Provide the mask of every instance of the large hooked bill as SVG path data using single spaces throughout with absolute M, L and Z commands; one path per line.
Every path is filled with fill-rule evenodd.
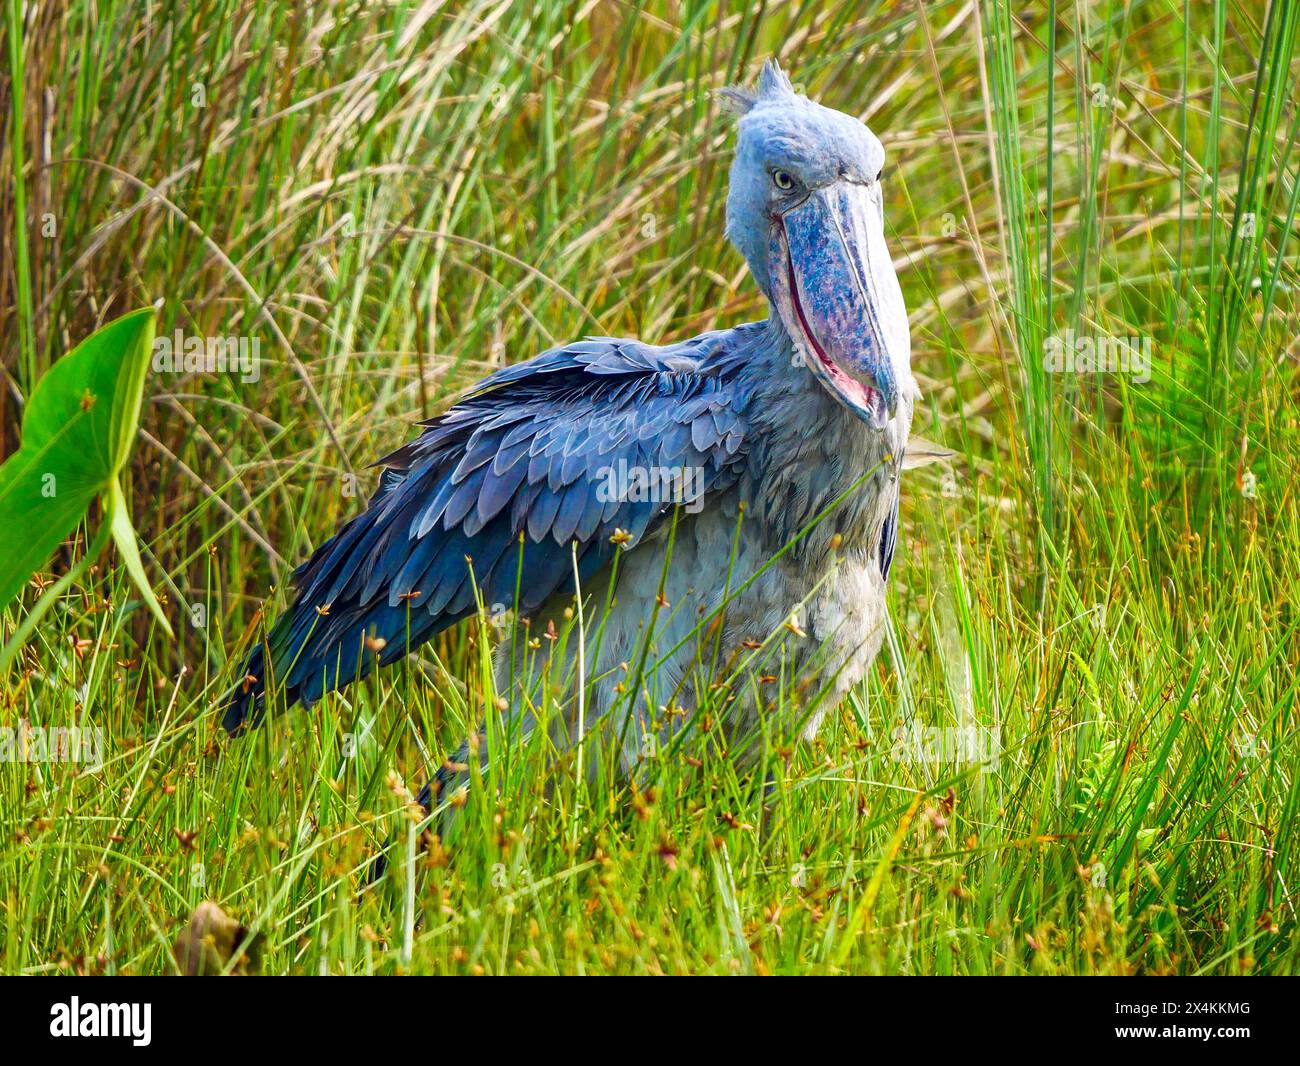
M 813 190 L 804 200 L 782 213 L 771 245 L 773 295 L 786 329 L 819 379 L 864 421 L 883 430 L 897 411 L 900 375 L 909 374 L 910 334 L 900 286 L 884 239 L 883 208 L 879 183 L 841 181 Z

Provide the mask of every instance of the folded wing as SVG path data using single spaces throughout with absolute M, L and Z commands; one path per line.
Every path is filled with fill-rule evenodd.
M 231 733 L 259 719 L 267 682 L 284 687 L 287 702 L 310 702 L 397 658 L 478 608 L 476 599 L 528 615 L 556 594 L 572 589 L 575 554 L 584 581 L 609 565 L 619 541 L 634 546 L 670 514 L 683 489 L 689 497 L 716 493 L 734 484 L 745 447 L 745 420 L 729 378 L 716 370 L 720 333 L 665 348 L 606 338 L 587 339 L 501 370 L 443 415 L 428 422 L 421 436 L 385 458 L 379 487 L 365 511 L 351 520 L 295 573 L 295 601 L 248 660 L 245 679 L 230 696 L 222 722 Z M 627 474 L 658 483 L 659 491 L 625 491 Z M 677 471 L 679 495 L 664 496 Z

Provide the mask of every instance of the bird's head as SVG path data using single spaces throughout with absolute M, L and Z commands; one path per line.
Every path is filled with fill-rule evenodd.
M 884 429 L 897 409 L 900 391 L 910 386 L 910 335 L 901 290 L 885 241 L 881 181 L 885 155 L 880 141 L 861 121 L 798 95 L 775 61 L 766 62 L 755 90 L 724 89 L 724 97 L 740 117 L 737 150 L 731 171 L 727 213 L 727 234 L 746 260 L 805 364 L 827 389 L 868 425 Z

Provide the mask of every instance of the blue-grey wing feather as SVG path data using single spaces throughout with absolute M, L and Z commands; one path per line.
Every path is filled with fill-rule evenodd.
M 602 570 L 618 549 L 611 539 L 618 529 L 639 540 L 672 510 L 672 502 L 619 498 L 598 492 L 607 470 L 656 467 L 695 467 L 701 493 L 729 488 L 739 475 L 747 423 L 734 380 L 711 364 L 722 334 L 710 334 L 661 349 L 634 341 L 592 337 L 498 371 L 442 416 L 426 421 L 422 435 L 380 461 L 387 464 L 370 504 L 297 570 L 295 602 L 249 658 L 246 683 L 232 694 L 223 722 L 232 732 L 259 717 L 267 671 L 285 688 L 286 702 L 310 701 L 400 656 L 474 610 L 476 592 L 486 604 L 508 604 L 526 615 L 572 584 L 574 551 L 584 580 Z
M 887 581 L 889 576 L 897 544 L 899 519 L 900 493 L 897 483 L 894 488 L 891 508 L 882 527 L 879 544 L 880 566 L 883 578 Z

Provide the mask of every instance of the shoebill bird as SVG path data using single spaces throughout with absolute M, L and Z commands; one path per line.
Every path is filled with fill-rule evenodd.
M 769 303 L 768 318 L 666 345 L 603 337 L 585 338 L 499 370 L 384 460 L 379 486 L 370 503 L 297 569 L 293 604 L 254 651 L 224 710 L 224 726 L 233 734 L 261 719 L 268 686 L 282 687 L 285 701 L 307 704 L 402 656 L 485 605 L 501 605 L 527 619 L 534 637 L 573 609 L 578 585 L 587 617 L 582 724 L 607 714 L 621 767 L 630 771 L 652 734 L 661 743 L 685 722 L 698 692 L 703 642 L 716 641 L 723 655 L 764 647 L 763 671 L 801 677 L 801 691 L 818 698 L 787 727 L 811 739 L 826 709 L 861 679 L 882 643 L 886 585 L 897 546 L 900 479 L 915 396 L 906 310 L 884 233 L 882 143 L 861 121 L 798 95 L 775 61 L 766 63 L 755 90 L 724 91 L 740 119 L 726 211 L 727 233 Z M 751 682 L 728 705 L 729 729 L 741 736 L 767 711 Z M 517 639 L 497 651 L 498 692 L 525 674 L 523 655 L 546 655 Z M 580 726 L 577 699 L 549 726 L 562 746 L 574 744 Z M 645 674 L 630 695 L 623 664 L 641 661 Z

